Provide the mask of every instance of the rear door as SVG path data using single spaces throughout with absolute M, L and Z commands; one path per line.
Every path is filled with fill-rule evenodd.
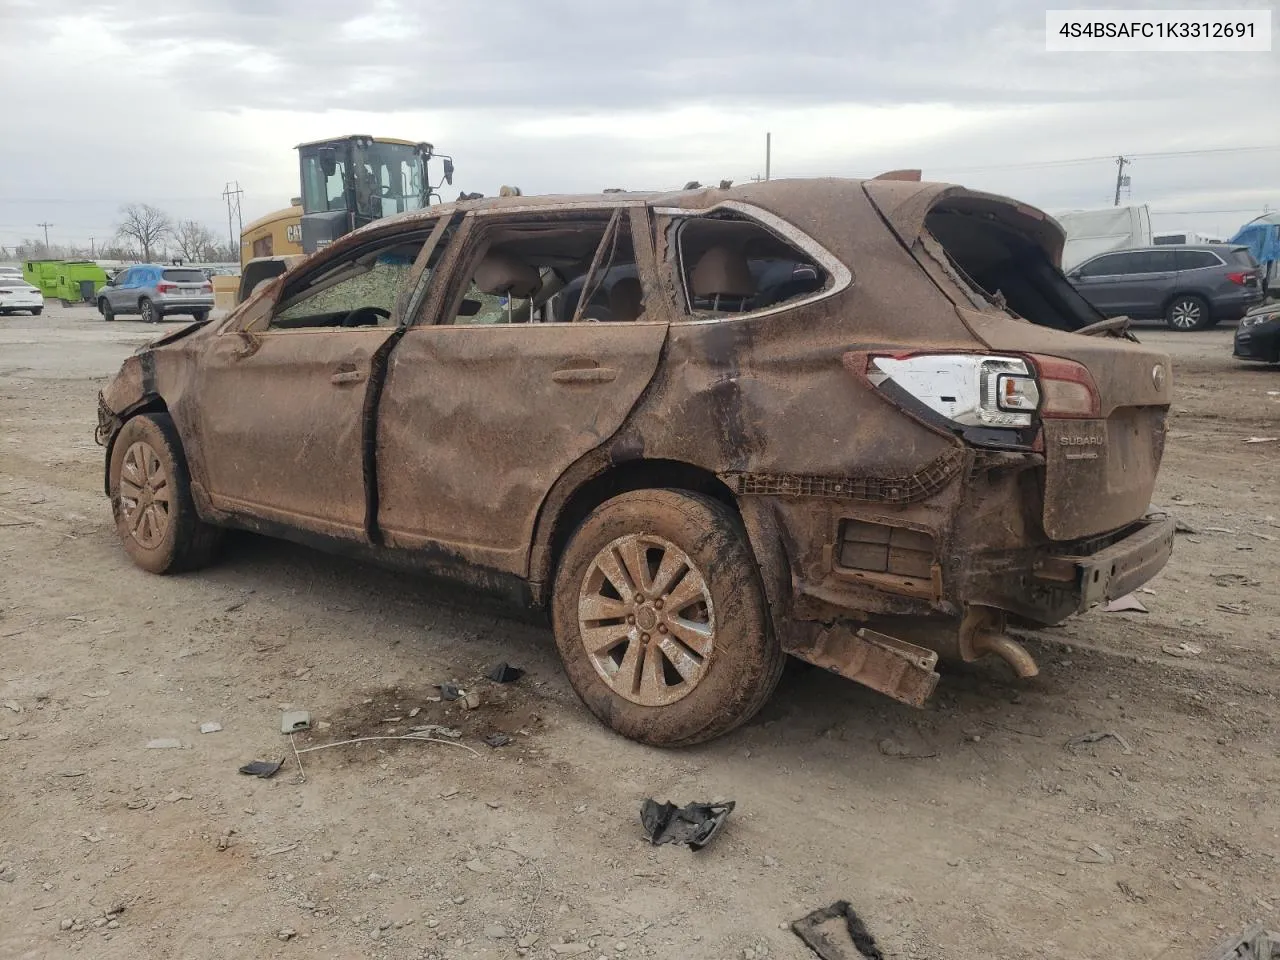
M 502 295 L 503 282 L 486 279 L 487 255 L 512 257 L 543 272 L 545 288 L 553 262 L 569 282 L 584 273 L 587 262 L 603 277 L 628 260 L 642 264 L 641 276 L 655 276 L 643 206 L 624 205 L 567 211 L 547 207 L 521 214 L 489 209 L 471 214 L 451 260 L 439 273 L 420 323 L 409 329 L 391 354 L 377 419 L 378 527 L 388 545 L 420 550 L 447 566 L 457 561 L 526 576 L 534 523 L 546 496 L 563 471 L 615 434 L 656 371 L 670 319 L 657 292 L 643 287 L 639 315 L 632 308 L 626 320 L 561 320 L 554 301 L 536 304 L 540 295 L 521 288 L 516 301 Z M 618 243 L 615 249 L 608 233 L 610 221 Z M 519 323 L 526 310 L 538 319 Z

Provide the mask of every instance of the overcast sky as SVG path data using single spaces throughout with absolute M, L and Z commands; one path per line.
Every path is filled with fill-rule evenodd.
M 80 0 L 0 0 L 0 246 L 40 234 L 37 222 L 48 221 L 51 242 L 100 240 L 112 234 L 121 204 L 140 200 L 227 231 L 223 184 L 239 180 L 245 223 L 298 195 L 297 142 L 354 132 L 430 141 L 457 159 L 455 188 L 496 194 L 501 184 L 517 184 L 525 193 L 678 187 L 688 180 L 746 179 L 763 173 L 765 131 L 773 133 L 773 176 L 872 175 L 896 167 L 923 167 L 925 175 L 1015 196 L 1052 211 L 1111 203 L 1117 155 L 1280 145 L 1280 41 L 1272 53 L 1143 54 L 1045 53 L 1044 8 L 1103 5 L 1015 0 L 905 0 L 891 3 L 844 0 L 656 0 L 628 4 L 599 0 L 208 0 L 169 4 Z M 1280 210 L 1280 146 L 1269 149 L 1135 160 L 1131 201 L 1151 204 L 1157 229 L 1185 227 L 1229 234 L 1266 205 Z M 1151 4 L 1125 0 L 1125 7 L 1275 7 L 1257 0 Z M 1092 163 L 1047 164 L 1092 156 Z

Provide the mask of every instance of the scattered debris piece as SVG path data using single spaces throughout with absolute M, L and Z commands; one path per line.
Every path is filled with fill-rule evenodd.
M 937 757 L 938 753 L 934 751 L 923 753 L 914 752 L 904 745 L 890 738 L 886 738 L 879 741 L 878 746 L 879 751 L 885 756 L 900 759 L 927 759 Z
M 272 761 L 262 760 L 256 760 L 240 767 L 239 772 L 246 775 L 255 776 L 262 779 L 267 779 L 275 775 L 284 764 L 284 757 L 279 760 Z
M 481 699 L 479 693 L 473 690 L 467 693 L 463 699 L 464 706 L 468 710 L 474 710 L 479 708 L 481 704 Z
M 672 843 L 686 845 L 693 850 L 700 850 L 710 842 L 722 827 L 729 814 L 735 807 L 735 801 L 715 803 L 691 803 L 680 809 L 670 802 L 659 803 L 652 799 L 645 799 L 641 808 L 641 819 L 645 834 L 653 845 Z
M 421 707 L 412 707 L 408 713 L 408 717 L 412 719 L 418 716 L 421 711 Z
M 498 748 L 510 744 L 513 738 L 505 733 L 497 732 L 483 738 L 483 742 L 492 748 Z
M 87 691 L 82 694 L 84 697 L 92 699 L 99 699 L 109 696 L 110 691 L 106 689 L 100 689 L 102 690 Z
M 134 810 L 152 810 L 156 808 L 157 803 L 154 799 L 146 797 L 139 797 L 127 801 L 125 805 L 127 809 Z
M 1222 527 L 1205 527 L 1203 532 L 1213 533 L 1217 533 L 1229 535 L 1237 535 L 1237 533 L 1234 529 Z
M 192 800 L 193 798 L 191 794 L 175 790 L 172 791 L 164 798 L 166 802 L 173 803 L 184 800 Z
M 460 688 L 456 683 L 450 682 L 446 682 L 435 686 L 441 691 L 441 698 L 445 701 L 453 701 L 461 698 L 465 696 L 465 691 Z
M 281 929 L 277 934 L 279 940 L 286 942 L 291 940 L 298 935 L 293 928 L 286 927 Z
M 184 745 L 180 739 L 174 738 L 158 738 L 150 741 L 145 745 L 149 749 L 182 749 Z
M 1121 735 L 1112 731 L 1098 731 L 1083 734 L 1073 737 L 1066 742 L 1066 747 L 1074 747 L 1086 744 L 1096 743 L 1106 739 L 1113 739 L 1119 744 L 1126 755 L 1132 754 L 1132 748 L 1129 742 Z
M 1203 648 L 1195 644 L 1187 642 L 1183 642 L 1178 644 L 1166 644 L 1161 647 L 1162 651 L 1168 655 L 1180 658 L 1189 658 L 1199 656 L 1204 652 Z
M 1236 615 L 1247 616 L 1251 615 L 1251 610 L 1248 603 L 1243 602 L 1237 603 L 1221 603 L 1217 605 L 1217 609 L 1226 612 L 1231 613 Z
M 485 937 L 492 940 L 501 940 L 508 938 L 508 932 L 505 927 L 497 924 L 485 925 L 484 932 Z
M 847 901 L 837 901 L 828 907 L 816 910 L 791 924 L 791 929 L 810 950 L 822 960 L 853 960 L 857 956 L 871 960 L 884 960 L 884 955 L 864 923 Z M 849 951 L 842 942 L 847 937 L 856 954 Z
M 223 729 L 222 725 L 218 722 L 214 721 L 210 721 L 201 724 L 199 729 L 201 734 L 210 734 L 222 731 Z
M 436 735 L 453 739 L 460 739 L 462 736 L 462 731 L 457 729 L 445 726 L 430 724 L 431 725 L 414 726 L 410 728 L 411 733 L 420 733 L 432 736 Z
M 1149 609 L 1133 594 L 1131 593 L 1107 603 L 1104 608 L 1105 612 L 1124 612 L 1129 611 L 1147 613 Z
M 1191 525 L 1181 520 L 1175 520 L 1175 533 L 1193 534 L 1197 534 L 1201 531 Z
M 24 712 L 24 708 L 20 704 L 13 700 L 7 700 L 0 705 L 13 712 L 19 714 Z
M 295 842 L 265 851 L 264 856 L 273 856 L 289 852 L 297 848 L 299 844 Z
M 558 957 L 573 957 L 582 955 L 591 951 L 591 947 L 585 943 L 560 943 L 550 945 L 550 950 Z
M 512 683 L 518 680 L 525 674 L 525 670 L 511 666 L 505 662 L 501 662 L 488 672 L 487 677 L 495 683 L 504 684 Z
M 1076 857 L 1077 862 L 1101 864 L 1115 864 L 1114 855 L 1104 847 L 1095 843 L 1089 843 Z
M 1265 930 L 1260 924 L 1252 924 L 1241 933 L 1221 941 L 1207 957 L 1207 960 L 1272 960 L 1280 946 L 1280 933 Z
M 1280 441 L 1280 437 L 1248 437 L 1243 442 L 1247 444 L 1254 444 L 1275 442 Z
M 309 712 L 304 710 L 292 710 L 283 712 L 281 723 L 281 732 L 286 735 L 307 730 L 311 728 L 311 716 Z
M 382 718 L 380 722 L 385 724 L 396 723 L 400 722 L 405 718 L 402 716 L 396 716 L 392 717 Z
M 476 859 L 472 859 L 465 864 L 465 865 L 469 871 L 479 874 L 485 874 L 489 872 L 490 868 L 480 860 Z
M 1131 902 L 1138 904 L 1142 904 L 1146 903 L 1147 898 L 1133 889 L 1128 883 L 1122 880 L 1117 880 L 1117 887 L 1122 894 Z
M 245 606 L 247 600 L 239 600 L 228 605 L 224 608 L 224 612 L 233 612 L 240 609 Z
M 1214 576 L 1215 585 L 1222 587 L 1240 586 L 1247 587 L 1255 587 L 1260 586 L 1261 581 L 1243 574 L 1228 573 L 1220 574 Z
M 336 747 L 373 741 L 403 741 L 435 743 L 461 748 L 479 757 L 480 753 L 467 745 L 416 733 L 402 735 L 381 735 L 361 737 L 308 747 L 301 750 L 294 748 L 295 754 L 303 754 Z

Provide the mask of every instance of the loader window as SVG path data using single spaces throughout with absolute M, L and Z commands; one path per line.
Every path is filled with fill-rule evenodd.
M 346 163 L 341 159 L 337 160 L 333 174 L 326 176 L 319 157 L 314 155 L 303 157 L 303 204 L 305 213 L 319 213 L 345 210 L 347 206 L 345 187 L 346 177 Z

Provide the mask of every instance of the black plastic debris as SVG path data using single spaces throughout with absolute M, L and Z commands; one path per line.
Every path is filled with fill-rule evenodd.
M 239 772 L 246 775 L 255 776 L 263 779 L 267 779 L 275 775 L 284 763 L 284 758 L 276 761 L 257 760 L 239 767 Z
M 699 850 L 708 844 L 720 830 L 735 805 L 734 801 L 715 803 L 691 803 L 680 809 L 670 802 L 659 803 L 652 799 L 645 799 L 641 808 L 641 819 L 645 834 L 653 845 L 672 843 L 688 846 L 692 850 Z
M 447 701 L 455 701 L 466 695 L 457 684 L 452 682 L 446 682 L 435 686 L 440 690 L 442 700 Z
M 513 738 L 505 733 L 497 732 L 483 738 L 483 742 L 492 748 L 498 748 L 510 744 Z
M 854 960 L 859 957 L 869 960 L 884 960 L 884 955 L 877 945 L 874 937 L 847 901 L 837 901 L 830 906 L 815 911 L 791 925 L 792 931 L 822 960 Z M 847 949 L 850 945 L 856 953 Z
M 524 675 L 526 671 L 520 668 L 511 666 L 505 662 L 501 662 L 492 669 L 486 676 L 495 683 L 504 684 L 511 683 L 517 681 Z

